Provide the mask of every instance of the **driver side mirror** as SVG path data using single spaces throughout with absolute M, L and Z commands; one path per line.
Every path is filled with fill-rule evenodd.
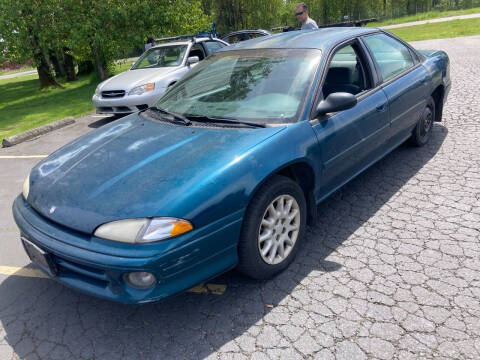
M 187 66 L 188 66 L 198 63 L 200 61 L 198 56 L 190 56 L 192 57 L 188 57 L 187 62 Z
M 357 104 L 357 98 L 353 94 L 344 92 L 335 92 L 327 96 L 327 98 L 320 102 L 317 107 L 314 118 L 329 113 L 336 112 L 352 108 Z

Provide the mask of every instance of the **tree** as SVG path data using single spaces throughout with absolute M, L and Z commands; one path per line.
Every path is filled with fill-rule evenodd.
M 19 63 L 32 59 L 37 69 L 39 76 L 41 88 L 52 86 L 60 86 L 56 80 L 49 58 L 50 49 L 55 48 L 57 39 L 52 34 L 53 14 L 52 9 L 54 5 L 54 0 L 46 0 L 40 1 L 36 0 L 28 1 L 0 0 L 0 13 L 3 14 L 0 24 L 0 37 L 4 39 L 4 53 L 8 60 Z
M 61 16 L 62 31 L 66 34 L 68 48 L 75 57 L 82 61 L 90 59 L 94 62 L 96 71 L 101 81 L 109 76 L 109 69 L 115 60 L 127 56 L 135 46 L 143 46 L 146 37 L 151 36 L 172 35 L 185 32 L 195 32 L 207 28 L 210 20 L 201 10 L 199 1 L 176 0 L 166 1 L 139 0 L 132 2 L 121 0 L 108 0 L 92 2 L 88 0 L 63 0 L 63 10 Z
M 235 30 L 250 28 L 264 28 L 268 29 L 274 26 L 282 24 L 286 19 L 285 14 L 286 6 L 284 0 L 202 0 L 202 8 L 206 14 L 211 14 L 219 32 L 224 33 Z
M 58 86 L 51 61 L 53 59 L 58 75 L 66 75 L 69 80 L 75 79 L 74 66 L 74 58 L 81 64 L 93 63 L 99 78 L 104 81 L 109 75 L 109 70 L 115 60 L 125 56 L 136 46 L 142 47 L 147 36 L 171 35 L 188 32 L 195 32 L 208 28 L 210 20 L 201 10 L 200 1 L 178 0 L 159 1 L 149 0 L 126 1 L 122 0 L 105 0 L 101 1 L 81 0 L 31 0 L 27 1 L 7 0 L 0 0 L 0 38 L 4 39 L 2 46 L 9 60 L 20 62 L 33 58 L 39 74 L 41 87 Z

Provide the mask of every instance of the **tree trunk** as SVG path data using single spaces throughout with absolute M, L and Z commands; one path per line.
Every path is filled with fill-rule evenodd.
M 328 3 L 327 1 L 323 1 L 322 5 L 323 7 L 323 24 L 329 24 L 330 22 L 328 16 Z
M 359 0 L 358 0 L 355 2 L 353 14 L 353 19 L 351 20 L 359 20 L 360 18 L 360 14 L 359 16 L 360 11 L 359 6 Z
M 56 81 L 56 80 L 52 73 L 49 65 L 44 56 L 40 56 L 40 57 L 35 56 L 35 60 L 38 65 L 37 66 L 37 71 L 39 76 L 40 86 L 42 88 L 46 88 L 51 86 L 60 87 L 62 86 Z
M 107 70 L 102 51 L 98 47 L 94 46 L 92 46 L 92 52 L 95 62 L 95 67 L 100 81 L 105 81 L 108 77 L 108 70 Z
M 411 7 L 411 0 L 407 0 L 406 5 L 406 11 L 407 15 L 411 15 L 412 14 Z
M 42 49 L 40 45 L 39 39 L 32 28 L 28 28 L 28 32 L 31 37 L 30 40 L 32 46 L 34 63 L 37 68 L 38 76 L 39 74 L 40 87 L 41 89 L 53 86 L 63 88 L 57 81 L 53 73 L 47 56 L 47 52 Z
M 70 49 L 64 48 L 63 47 L 64 66 L 67 78 L 67 81 L 71 82 L 76 80 L 75 68 L 74 61 L 74 57 L 69 54 L 68 51 Z
M 35 46 L 34 55 L 34 60 L 37 67 L 37 71 L 39 76 L 40 86 L 43 89 L 52 86 L 58 87 L 62 87 L 57 81 L 51 70 L 51 67 L 46 56 L 45 52 Z M 39 44 L 35 36 L 34 36 L 33 43 Z
M 55 71 L 56 77 L 64 77 L 66 76 L 66 72 L 63 63 L 61 55 L 56 52 L 51 51 L 50 54 L 50 60 L 53 66 Z

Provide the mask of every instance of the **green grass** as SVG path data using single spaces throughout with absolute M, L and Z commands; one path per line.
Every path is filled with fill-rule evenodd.
M 454 20 L 445 22 L 420 25 L 391 29 L 387 30 L 407 41 L 413 41 L 443 38 L 449 38 L 465 36 L 476 35 L 480 34 L 480 18 L 474 18 L 476 19 L 458 20 Z
M 77 81 L 69 83 L 62 83 L 64 89 L 59 88 L 39 89 L 38 75 L 34 75 L 0 80 L 0 91 L 2 95 L 0 99 L 0 141 L 4 138 L 60 119 L 69 116 L 78 117 L 92 112 L 96 109 L 90 101 L 98 82 L 94 76 L 80 76 Z M 115 66 L 114 73 L 118 73 L 129 68 L 132 63 L 123 63 Z
M 37 127 L 68 116 L 72 116 L 77 117 L 93 111 L 94 107 L 91 101 L 91 97 L 96 87 L 96 82 L 91 80 L 91 76 L 85 76 L 81 77 L 75 82 L 62 84 L 66 87 L 62 89 L 53 88 L 44 90 L 39 90 L 39 85 L 38 76 L 34 75 L 3 80 L 0 81 L 0 92 L 2 95 L 0 106 L 0 139 Z
M 367 24 L 368 27 L 375 27 L 406 23 L 407 22 L 419 21 L 452 16 L 465 15 L 476 13 L 480 13 L 480 6 L 475 8 L 459 10 L 439 11 L 433 11 L 421 13 L 414 15 L 406 16 L 398 18 L 386 20 L 381 22 L 375 22 Z
M 128 62 L 122 62 L 115 64 L 115 67 L 113 71 L 114 74 L 118 74 L 119 73 L 127 70 L 130 69 L 134 62 L 130 61 L 126 61 Z

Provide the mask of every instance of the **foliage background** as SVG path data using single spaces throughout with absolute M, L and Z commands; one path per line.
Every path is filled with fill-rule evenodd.
M 465 9 L 480 6 L 480 0 L 306 0 L 309 10 L 309 15 L 320 24 L 330 24 L 344 21 L 344 16 L 348 16 L 349 21 L 368 18 L 375 18 L 381 20 L 395 18 L 435 10 L 441 11 L 455 9 Z M 243 28 L 261 28 L 268 29 L 278 26 L 297 26 L 296 21 L 293 15 L 295 5 L 300 1 L 294 0 L 201 0 L 202 8 L 205 13 L 211 16 L 216 23 L 220 33 Z
M 293 13 L 298 0 L 106 0 L 99 1 L 86 0 L 0 0 L 0 62 L 22 64 L 30 60 L 39 72 L 40 87 L 62 86 L 58 78 L 66 78 L 68 82 L 76 80 L 76 73 L 95 72 L 100 81 L 111 75 L 115 59 L 128 57 L 143 50 L 145 41 L 149 36 L 158 37 L 197 32 L 209 29 L 212 22 L 216 23 L 218 33 L 223 34 L 233 30 L 252 28 L 268 29 L 280 26 L 298 26 Z M 350 20 L 370 18 L 387 19 L 434 10 L 463 9 L 480 6 L 480 0 L 307 0 L 311 17 L 321 24 L 343 22 L 346 16 Z

